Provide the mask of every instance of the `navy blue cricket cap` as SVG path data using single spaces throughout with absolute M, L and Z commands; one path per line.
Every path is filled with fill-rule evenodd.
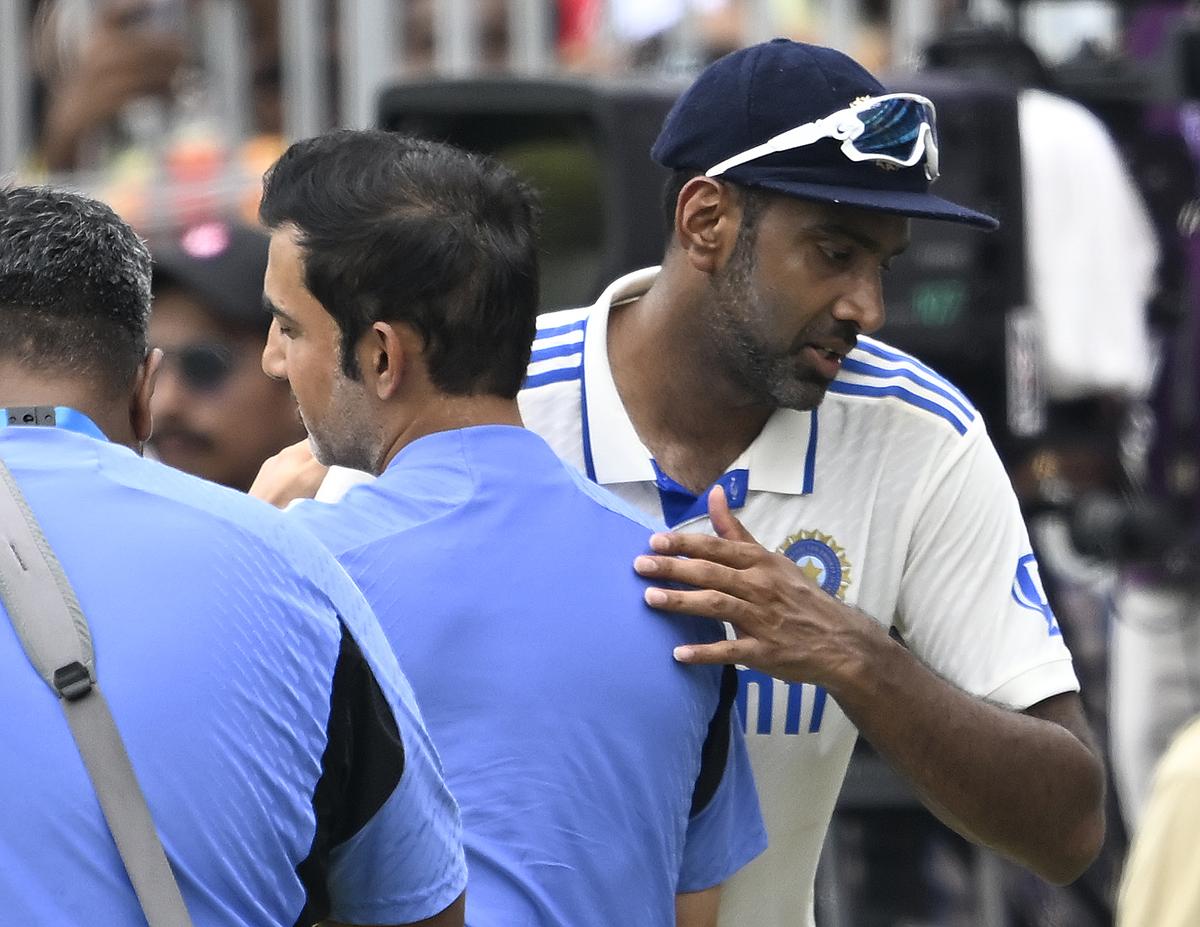
M 710 65 L 674 104 L 650 153 L 656 162 L 671 169 L 705 172 L 729 158 L 797 126 L 818 120 L 845 108 L 858 99 L 886 94 L 888 90 L 860 65 L 838 50 L 780 38 L 733 52 Z M 737 184 L 775 191 L 793 197 L 915 217 L 945 220 L 992 230 L 1000 225 L 995 218 L 930 194 L 923 161 L 909 167 L 848 159 L 835 139 L 823 139 L 810 145 L 773 153 L 731 168 L 719 176 Z

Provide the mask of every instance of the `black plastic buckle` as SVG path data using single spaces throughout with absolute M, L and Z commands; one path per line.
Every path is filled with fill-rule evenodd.
M 25 407 L 9 407 L 3 410 L 5 414 L 7 425 L 12 426 L 44 426 L 53 427 L 57 426 L 55 406 L 27 406 Z
M 80 662 L 76 661 L 56 670 L 54 674 L 54 685 L 61 697 L 68 701 L 75 701 L 87 695 L 91 690 L 93 685 L 90 675 L 85 667 Z

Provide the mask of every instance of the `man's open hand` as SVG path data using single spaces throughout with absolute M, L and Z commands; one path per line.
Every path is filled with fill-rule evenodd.
M 739 663 L 785 680 L 825 684 L 856 668 L 858 655 L 871 636 L 887 634 L 872 618 L 834 598 L 804 576 L 793 560 L 763 548 L 731 513 L 723 489 L 715 486 L 708 498 L 710 518 L 718 536 L 675 532 L 655 534 L 649 542 L 654 554 L 637 557 L 634 566 L 638 573 L 648 579 L 695 588 L 687 589 L 652 587 L 645 594 L 651 607 L 729 622 L 737 638 L 704 645 L 684 645 L 675 649 L 675 659 L 685 663 Z

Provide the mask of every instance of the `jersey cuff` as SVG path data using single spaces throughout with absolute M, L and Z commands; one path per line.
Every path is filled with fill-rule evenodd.
M 989 701 L 1003 705 L 1014 710 L 1023 710 L 1049 697 L 1067 692 L 1078 692 L 1080 688 L 1070 657 L 1066 657 L 1032 667 L 1007 680 L 987 694 L 985 698 Z

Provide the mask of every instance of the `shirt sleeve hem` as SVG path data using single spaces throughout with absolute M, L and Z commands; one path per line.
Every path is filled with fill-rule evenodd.
M 1067 692 L 1078 692 L 1080 688 L 1071 659 L 1067 657 L 1032 667 L 1012 677 L 988 693 L 986 698 L 990 701 L 1004 705 L 1015 710 L 1023 710 L 1049 697 Z
M 426 890 L 387 900 L 337 905 L 330 915 L 332 920 L 347 924 L 400 924 L 421 921 L 432 917 L 451 905 L 466 888 L 467 874 L 465 866 L 460 866 L 454 874 L 439 884 Z
M 765 828 L 759 827 L 742 842 L 741 846 L 731 851 L 721 865 L 715 865 L 703 873 L 696 873 L 689 876 L 681 876 L 676 888 L 676 894 L 704 891 L 722 884 L 767 849 L 768 840 Z

